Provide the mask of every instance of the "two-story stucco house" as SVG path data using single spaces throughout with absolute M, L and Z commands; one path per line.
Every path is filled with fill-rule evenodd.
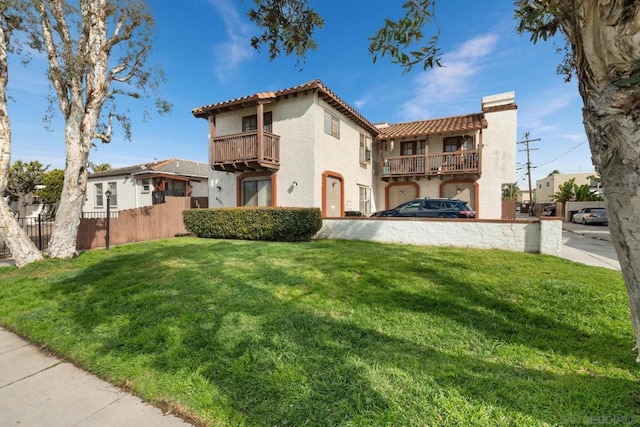
M 501 218 L 501 185 L 515 181 L 516 108 L 513 92 L 482 98 L 481 112 L 468 115 L 407 123 L 374 125 L 330 90 L 319 79 L 305 84 L 274 92 L 266 92 L 196 108 L 192 115 L 207 120 L 209 129 L 210 207 L 255 205 L 278 206 L 321 207 L 324 217 L 343 216 L 351 211 L 359 211 L 366 215 L 376 210 L 388 208 L 415 197 L 446 197 L 459 198 L 470 202 L 480 218 Z
M 209 166 L 203 163 L 177 159 L 169 159 L 107 170 L 89 174 L 88 179 L 86 198 L 83 208 L 83 212 L 106 212 L 107 200 L 106 191 L 110 191 L 110 211 L 117 211 L 153 205 L 162 202 L 165 196 L 198 198 L 206 205 L 208 201 L 208 176 Z
M 501 218 L 501 195 L 504 184 L 515 182 L 517 109 L 514 91 L 482 98 L 481 112 L 458 116 L 380 126 L 380 133 L 376 136 L 381 167 L 379 175 L 382 182 L 377 187 L 377 200 L 384 201 L 384 209 L 392 208 L 403 202 L 418 197 L 445 197 L 465 200 L 476 210 L 478 218 L 491 219 Z
M 324 216 L 343 216 L 345 211 L 369 211 L 374 179 L 371 154 L 372 142 L 378 132 L 377 128 L 317 80 L 309 83 L 275 92 L 268 92 L 222 102 L 194 109 L 193 113 L 196 117 L 208 119 L 209 127 L 209 159 L 213 172 L 209 207 L 258 205 L 275 206 L 321 207 Z

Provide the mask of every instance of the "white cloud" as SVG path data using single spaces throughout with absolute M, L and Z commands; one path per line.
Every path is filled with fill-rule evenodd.
M 228 40 L 214 45 L 213 50 L 215 63 L 214 68 L 214 72 L 219 80 L 224 81 L 240 66 L 242 62 L 251 58 L 253 54 L 249 41 L 251 36 L 252 27 L 245 22 L 241 17 L 237 9 L 231 1 L 227 0 L 209 0 L 210 4 L 217 10 L 223 19 L 228 37 Z
M 358 110 L 362 109 L 365 105 L 369 103 L 371 99 L 371 95 L 367 95 L 363 97 L 354 101 L 353 103 Z
M 556 125 L 549 124 L 548 121 L 557 122 L 558 118 L 557 114 L 560 111 L 574 105 L 579 105 L 578 100 L 578 96 L 569 85 L 562 87 L 536 94 L 535 98 L 523 101 L 519 113 L 519 127 L 540 131 L 542 129 L 548 130 L 556 127 Z
M 480 71 L 483 62 L 495 49 L 498 39 L 498 35 L 493 33 L 479 36 L 465 42 L 456 50 L 442 56 L 442 67 L 436 67 L 432 71 L 419 75 L 413 82 L 415 86 L 415 96 L 405 103 L 402 108 L 405 120 L 415 120 L 430 117 L 429 108 L 436 101 L 440 106 L 444 103 L 451 103 L 468 92 L 472 83 L 471 77 Z

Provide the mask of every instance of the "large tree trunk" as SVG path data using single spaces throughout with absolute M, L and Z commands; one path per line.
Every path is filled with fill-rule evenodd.
M 86 143 L 87 138 L 82 132 L 82 111 L 75 110 L 67 120 L 65 130 L 66 152 L 66 167 L 63 188 L 49 247 L 49 255 L 53 258 L 72 258 L 76 253 L 76 245 L 78 229 L 82 214 L 82 208 L 85 201 L 88 172 L 87 167 L 91 139 Z M 95 127 L 95 119 L 92 127 L 87 128 L 93 130 Z
M 640 83 L 640 64 L 636 62 L 640 57 L 640 26 L 639 5 L 619 0 L 573 2 L 582 18 L 564 24 L 564 30 L 572 44 L 580 91 L 584 105 L 583 116 L 594 164 L 601 177 L 608 212 L 609 226 L 620 262 L 629 297 L 632 323 L 640 362 Z
M 0 236 L 12 252 L 17 267 L 21 267 L 31 262 L 42 260 L 42 255 L 13 215 L 3 195 L 7 182 L 8 172 L 10 167 L 11 137 L 9 118 L 7 113 L 6 90 L 8 79 L 7 46 L 7 40 L 5 32 L 5 16 L 3 15 L 0 24 Z

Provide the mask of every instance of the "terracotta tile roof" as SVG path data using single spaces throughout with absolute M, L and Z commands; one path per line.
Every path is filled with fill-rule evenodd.
M 394 138 L 399 138 L 459 132 L 477 130 L 487 128 L 487 122 L 482 113 L 475 113 L 466 115 L 419 121 L 395 124 L 392 124 L 387 127 L 381 128 L 377 137 L 378 140 L 384 140 Z
M 192 109 L 192 114 L 196 117 L 201 118 L 205 118 L 209 115 L 230 111 L 255 105 L 264 100 L 273 99 L 274 101 L 280 98 L 306 91 L 317 91 L 321 98 L 335 108 L 357 123 L 375 136 L 379 133 L 379 129 L 372 124 L 364 117 L 327 87 L 318 79 L 296 86 L 274 92 L 265 92 L 225 101 Z

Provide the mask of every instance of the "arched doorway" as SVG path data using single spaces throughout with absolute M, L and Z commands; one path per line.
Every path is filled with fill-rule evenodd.
M 478 211 L 477 196 L 477 183 L 472 180 L 450 180 L 452 181 L 447 181 L 441 184 L 440 189 L 441 197 L 447 198 L 458 199 L 468 202 L 472 209 Z
M 386 194 L 385 201 L 385 209 L 391 209 L 405 202 L 413 199 L 419 197 L 419 187 L 417 183 L 413 182 L 395 182 L 397 183 L 392 183 L 386 186 L 385 190 Z

